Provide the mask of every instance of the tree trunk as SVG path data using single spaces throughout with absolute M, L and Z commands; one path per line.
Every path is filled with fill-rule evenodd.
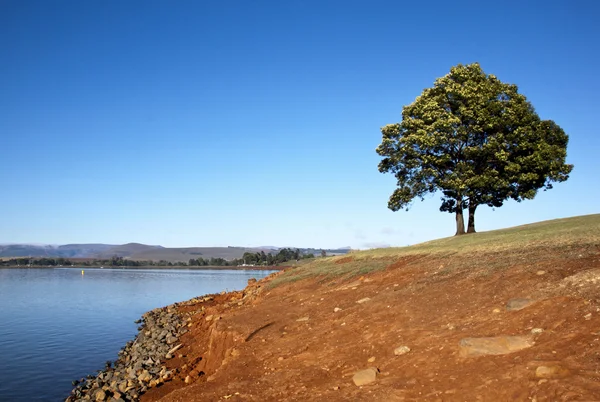
M 469 203 L 469 209 L 468 207 L 469 212 L 468 221 L 468 226 L 467 233 L 475 233 L 475 211 L 477 207 L 477 204 L 473 204 Z
M 456 236 L 465 234 L 464 220 L 463 213 L 463 207 L 462 200 L 457 200 L 456 213 L 456 225 L 457 229 L 455 235 Z

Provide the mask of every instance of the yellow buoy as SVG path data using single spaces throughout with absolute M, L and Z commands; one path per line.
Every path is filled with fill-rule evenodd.
M 83 271 L 82 269 L 81 274 L 84 275 L 84 270 Z

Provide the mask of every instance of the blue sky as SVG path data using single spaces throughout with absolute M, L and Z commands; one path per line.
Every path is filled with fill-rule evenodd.
M 263 245 L 317 247 L 404 245 L 454 235 L 454 216 L 439 212 L 439 195 L 417 203 L 406 213 L 387 210 L 387 200 L 394 188 L 394 177 L 378 173 L 376 147 L 381 141 L 380 127 L 401 120 L 401 109 L 457 63 L 480 62 L 484 70 L 520 87 L 542 118 L 555 120 L 570 136 L 567 161 L 576 165 L 570 179 L 524 203 L 509 202 L 495 210 L 480 206 L 477 215 L 477 230 L 482 231 L 555 218 L 600 212 L 598 116 L 600 7 L 595 1 L 493 2 L 264 1 L 51 1 L 5 0 L 0 3 L 0 120 L 1 150 L 0 243 L 117 243 L 136 242 L 169 246 L 254 246 Z

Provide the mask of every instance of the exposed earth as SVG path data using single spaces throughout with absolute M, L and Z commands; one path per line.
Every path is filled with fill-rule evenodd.
M 540 242 L 525 254 L 517 249 L 451 255 L 422 252 L 410 255 L 387 255 L 378 261 L 386 263 L 382 269 L 362 274 L 355 270 L 345 275 L 322 275 L 293 278 L 293 272 L 280 272 L 248 286 L 245 290 L 196 299 L 178 307 L 190 330 L 181 337 L 182 346 L 166 366 L 177 373 L 172 381 L 150 389 L 140 399 L 145 401 L 373 401 L 600 401 L 600 245 L 592 239 L 589 243 L 573 242 L 558 247 Z M 359 266 L 371 260 L 350 256 L 329 258 L 332 267 Z

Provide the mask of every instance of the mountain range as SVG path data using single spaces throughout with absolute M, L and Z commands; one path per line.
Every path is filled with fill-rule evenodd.
M 242 257 L 245 252 L 261 252 L 270 253 L 277 252 L 280 248 L 271 246 L 250 248 L 244 247 L 202 247 L 170 248 L 157 245 L 148 245 L 137 243 L 129 243 L 121 245 L 99 244 L 38 245 L 26 244 L 10 244 L 0 245 L 0 257 L 30 257 L 69 258 L 88 258 L 107 259 L 115 256 L 133 260 L 146 261 L 150 260 L 155 261 L 163 260 L 173 262 L 181 261 L 186 262 L 190 259 L 205 258 L 203 259 L 220 258 L 228 260 Z M 349 251 L 349 247 L 335 250 L 325 250 L 330 254 L 343 254 Z M 304 252 L 311 252 L 317 255 L 316 249 L 300 249 Z

